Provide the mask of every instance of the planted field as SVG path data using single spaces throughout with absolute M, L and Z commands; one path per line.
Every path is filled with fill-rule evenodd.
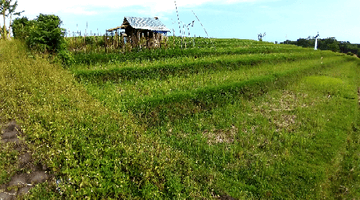
M 180 73 L 173 69 L 176 73 L 168 74 L 156 78 L 151 77 L 151 73 L 147 74 L 144 73 L 144 77 L 126 81 L 114 84 L 107 82 L 98 84 L 88 83 L 88 87 L 92 87 L 91 91 L 98 96 L 97 98 L 109 101 L 114 100 L 114 106 L 125 107 L 131 105 L 157 101 L 163 99 L 159 104 L 170 103 L 171 99 L 175 99 L 175 101 L 181 101 L 181 96 L 188 96 L 185 98 L 203 99 L 197 95 L 215 95 L 219 93 L 235 92 L 242 87 L 246 87 L 248 83 L 252 82 L 257 83 L 256 81 L 263 82 L 271 82 L 275 79 L 284 76 L 298 73 L 331 63 L 341 62 L 343 58 L 335 57 L 329 57 L 325 59 L 326 61 L 321 64 L 322 61 L 318 58 L 306 60 L 299 62 L 276 62 L 276 55 L 272 59 L 273 64 L 238 65 L 238 62 L 231 63 L 221 59 L 217 60 L 209 65 L 219 68 L 217 70 L 205 69 L 200 69 L 203 67 L 209 67 L 207 64 L 194 67 L 197 73 Z M 267 58 L 263 56 L 263 62 Z M 216 61 L 220 62 L 216 66 Z M 302 58 L 298 57 L 299 61 Z
M 138 49 L 136 54 L 134 53 L 126 53 L 122 52 L 110 53 L 105 54 L 95 50 L 85 52 L 83 51 L 77 51 L 74 56 L 78 64 L 77 68 L 84 68 L 95 65 L 105 65 L 114 64 L 118 65 L 125 62 L 129 62 L 147 63 L 156 60 L 163 60 L 169 58 L 198 57 L 207 57 L 223 55 L 262 53 L 264 54 L 269 53 L 280 53 L 303 52 L 309 52 L 312 50 L 290 45 L 276 45 L 269 43 L 262 43 L 246 40 L 224 40 L 224 42 L 221 40 L 215 44 L 201 45 L 205 42 L 197 42 L 195 48 L 186 48 L 180 49 L 179 45 L 180 41 L 177 41 L 175 48 L 162 49 L 154 50 Z
M 3 106 L 0 111 L 3 120 L 16 119 L 20 121 L 27 136 L 26 140 L 36 160 L 46 164 L 59 182 L 36 186 L 28 196 L 34 198 L 55 198 L 158 199 L 329 199 L 351 199 L 360 197 L 360 154 L 359 139 L 360 63 L 359 59 L 341 54 L 325 51 L 317 51 L 284 45 L 276 45 L 246 40 L 213 39 L 207 46 L 199 48 L 159 50 L 110 55 L 119 60 L 113 62 L 99 61 L 99 57 L 108 58 L 105 54 L 83 54 L 88 61 L 79 56 L 79 63 L 66 70 L 49 64 L 46 60 L 29 58 L 21 48 L 21 44 L 2 44 L 1 51 L 13 54 L 0 62 L 0 91 L 5 95 L 0 98 Z M 12 156 L 22 154 L 11 151 L 11 147 L 2 147 L 1 152 L 9 162 L 15 162 Z M 6 162 L 0 162 L 0 168 L 13 175 L 24 169 L 11 168 Z M 0 177 L 0 183 L 7 182 L 9 178 L 3 173 Z

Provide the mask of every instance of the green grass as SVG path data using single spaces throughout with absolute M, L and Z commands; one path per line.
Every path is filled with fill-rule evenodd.
M 340 67 L 323 70 L 320 76 L 305 77 L 298 81 L 280 90 L 271 91 L 265 95 L 254 98 L 250 101 L 245 98 L 241 98 L 229 105 L 197 114 L 189 118 L 178 120 L 152 129 L 147 132 L 156 132 L 164 141 L 177 148 L 182 150 L 200 165 L 199 168 L 210 169 L 218 178 L 216 186 L 218 190 L 237 198 L 242 198 L 245 191 L 251 191 L 251 195 L 244 198 L 265 198 L 308 199 L 331 198 L 338 192 L 325 187 L 332 184 L 329 179 L 338 168 L 343 152 L 347 145 L 347 137 L 357 134 L 351 130 L 358 111 L 354 82 L 357 76 L 352 75 L 355 64 L 351 62 Z M 312 87 L 319 81 L 310 81 L 319 78 L 325 80 L 332 80 L 333 87 Z M 334 74 L 342 74 L 350 77 L 342 78 L 330 76 Z M 334 93 L 334 89 L 342 92 Z
M 254 79 L 260 79 L 264 77 L 276 76 L 277 72 L 298 71 L 305 69 L 309 69 L 313 67 L 322 65 L 318 55 L 318 58 L 308 60 L 304 60 L 301 62 L 290 62 L 274 64 L 261 64 L 249 67 L 244 66 L 234 70 L 230 70 L 228 65 L 221 65 L 225 67 L 221 71 L 215 72 L 208 70 L 203 70 L 197 73 L 193 73 L 175 76 L 170 76 L 164 79 L 146 79 L 140 80 L 136 79 L 116 84 L 109 82 L 102 84 L 95 84 L 87 83 L 87 86 L 91 92 L 91 94 L 102 101 L 106 99 L 107 102 L 113 102 L 113 109 L 121 108 L 127 105 L 150 101 L 157 98 L 170 99 L 171 95 L 175 95 L 181 93 L 193 93 L 200 89 L 200 93 L 209 93 L 201 90 L 204 88 L 214 88 L 221 87 L 224 85 L 233 85 L 240 82 L 250 81 Z M 331 57 L 326 59 L 325 65 L 331 63 L 342 60 L 340 57 Z
M 162 61 L 139 63 L 130 62 L 126 64 L 105 67 L 103 66 L 93 66 L 89 69 L 79 69 L 73 66 L 72 71 L 79 80 L 87 80 L 93 82 L 107 82 L 105 81 L 122 82 L 137 79 L 149 78 L 151 79 L 158 78 L 162 79 L 168 76 L 175 76 L 204 72 L 212 72 L 228 70 L 235 70 L 240 68 L 249 67 L 263 63 L 272 63 L 272 64 L 297 60 L 314 58 L 318 58 L 322 56 L 330 57 L 335 55 L 328 52 L 311 53 L 302 53 L 292 53 L 284 54 L 286 53 L 259 54 L 235 55 L 217 56 L 202 58 L 189 57 L 185 58 L 167 59 Z
M 31 56 L 18 41 L 6 42 L 0 41 L 0 120 L 3 124 L 10 119 L 16 119 L 21 125 L 34 158 L 50 167 L 56 178 L 61 180 L 62 197 L 56 190 L 55 182 L 44 183 L 35 187 L 25 199 L 87 199 L 208 199 L 232 197 L 239 199 L 351 199 L 359 197 L 360 154 L 359 141 L 359 108 L 360 64 L 359 59 L 329 52 L 299 51 L 295 53 L 285 53 L 293 46 L 279 45 L 243 40 L 214 39 L 214 53 L 218 50 L 230 53 L 198 57 L 196 60 L 190 52 L 188 56 L 159 58 L 155 55 L 146 61 L 129 60 L 126 64 L 104 64 L 101 70 L 98 65 L 78 65 L 66 70 L 37 56 Z M 11 146 L 0 147 L 0 183 L 8 182 L 9 176 L 20 170 L 11 166 L 16 160 L 17 154 L 11 150 Z M 259 46 L 261 50 L 254 55 L 237 53 L 233 56 L 231 51 L 242 45 L 245 50 L 248 46 Z M 205 40 L 201 40 L 205 46 L 199 52 L 213 46 Z M 79 78 L 81 73 L 91 73 L 97 71 L 89 77 Z M 108 74 L 109 80 L 95 74 Z M 158 69 L 167 69 L 157 77 Z M 131 52 L 129 56 L 136 57 L 136 52 Z M 277 48 L 283 53 L 272 51 Z M 270 48 L 270 54 L 264 46 Z
M 115 52 L 105 54 L 105 49 L 99 49 L 97 45 L 94 51 L 92 45 L 86 48 L 82 47 L 85 50 L 74 51 L 74 57 L 77 61 L 78 67 L 86 68 L 95 65 L 117 65 L 128 62 L 133 62 L 144 63 L 172 58 L 197 57 L 207 57 L 224 55 L 245 54 L 254 54 L 261 53 L 265 54 L 270 53 L 281 53 L 304 52 L 311 52 L 310 49 L 303 48 L 292 45 L 275 45 L 271 43 L 251 41 L 252 40 L 238 40 L 234 39 L 214 40 L 214 44 L 208 43 L 208 39 L 199 38 L 200 42 L 196 43 L 197 45 L 186 48 L 180 48 L 180 41 L 178 37 L 176 40 L 178 41 L 174 47 L 169 47 L 165 49 L 134 49 L 133 52 L 124 52 L 122 49 L 114 50 Z M 72 40 L 74 39 L 68 38 L 66 40 Z

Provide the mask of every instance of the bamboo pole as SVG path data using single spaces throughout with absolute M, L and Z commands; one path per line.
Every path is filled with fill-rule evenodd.
M 105 53 L 107 53 L 107 36 L 106 38 L 107 34 L 107 32 L 104 36 L 104 41 Z

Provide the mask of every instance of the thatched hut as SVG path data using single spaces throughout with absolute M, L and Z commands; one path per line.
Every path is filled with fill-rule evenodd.
M 125 42 L 130 42 L 134 45 L 145 45 L 149 47 L 155 47 L 159 46 L 164 37 L 170 31 L 157 17 L 153 18 L 129 17 L 124 17 L 122 25 L 115 28 L 109 29 L 106 31 L 111 32 L 116 31 L 120 29 L 125 29 L 125 33 L 121 36 L 125 36 Z

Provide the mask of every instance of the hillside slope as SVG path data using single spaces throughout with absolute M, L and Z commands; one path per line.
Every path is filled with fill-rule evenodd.
M 19 41 L 6 42 L 0 41 L 0 120 L 2 124 L 15 119 L 21 126 L 25 141 L 35 161 L 45 164 L 54 177 L 50 182 L 35 186 L 25 198 L 130 199 L 233 199 L 261 199 L 266 198 L 301 199 L 356 198 L 360 196 L 359 177 L 360 173 L 359 122 L 359 106 L 360 64 L 359 59 L 330 52 L 314 51 L 293 47 L 242 41 L 237 45 L 235 39 L 230 47 L 219 51 L 229 51 L 233 53 L 216 53 L 216 49 L 204 55 L 199 54 L 203 49 L 190 51 L 189 55 L 155 56 L 147 61 L 131 60 L 124 63 L 77 65 L 68 70 L 28 53 Z M 24 172 L 15 158 L 23 153 L 12 150 L 12 146 L 1 144 L 0 184 L 8 182 L 13 174 Z M 240 48 L 246 49 L 249 45 L 257 51 L 248 54 L 233 49 Z M 226 48 L 227 40 L 218 40 Z

